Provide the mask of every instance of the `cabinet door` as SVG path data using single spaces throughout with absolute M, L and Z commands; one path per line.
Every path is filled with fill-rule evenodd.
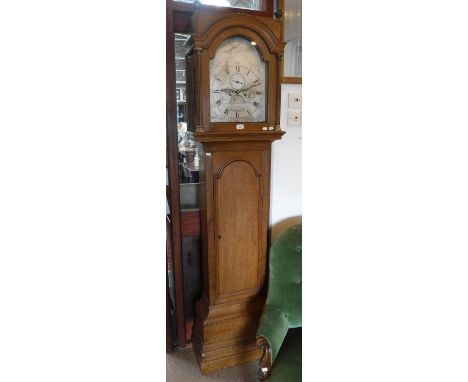
M 262 287 L 265 273 L 266 241 L 266 225 L 268 212 L 265 208 L 264 196 L 265 182 L 269 173 L 265 173 L 263 152 L 259 151 L 250 152 L 238 151 L 236 152 L 217 152 L 213 157 L 214 225 L 214 234 L 216 274 L 216 299 L 217 303 L 244 299 L 256 295 Z

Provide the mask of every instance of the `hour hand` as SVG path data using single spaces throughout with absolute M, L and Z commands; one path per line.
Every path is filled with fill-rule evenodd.
M 229 88 L 223 88 L 221 89 L 217 89 L 210 91 L 213 93 L 227 93 L 229 94 L 233 92 L 233 90 Z

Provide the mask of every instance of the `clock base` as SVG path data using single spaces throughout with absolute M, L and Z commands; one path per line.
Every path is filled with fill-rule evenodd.
M 208 373 L 225 368 L 259 360 L 263 351 L 256 346 L 256 333 L 264 302 L 264 298 L 255 300 L 208 306 L 206 299 L 200 300 L 196 306 L 197 318 L 193 333 L 193 348 L 202 374 Z
M 193 342 L 195 354 L 200 367 L 201 372 L 203 375 L 226 368 L 260 360 L 262 353 L 261 349 L 258 348 L 255 342 L 251 342 L 247 344 L 222 348 L 217 351 L 213 349 L 212 351 L 206 350 L 208 347 L 204 347 L 197 335 L 194 333 Z M 217 355 L 221 355 L 221 358 L 214 358 Z M 207 360 L 207 358 L 213 358 L 212 360 Z M 204 352 L 205 357 L 201 356 Z

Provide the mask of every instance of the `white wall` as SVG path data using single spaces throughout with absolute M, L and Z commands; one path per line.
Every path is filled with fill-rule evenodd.
M 274 239 L 279 232 L 288 227 L 298 223 L 302 220 L 302 126 L 287 126 L 288 99 L 288 93 L 292 92 L 297 93 L 302 93 L 302 85 L 290 84 L 283 84 L 281 98 L 281 113 L 280 124 L 282 129 L 286 132 L 281 140 L 275 141 L 272 148 L 271 202 L 270 221 L 272 232 L 272 239 Z

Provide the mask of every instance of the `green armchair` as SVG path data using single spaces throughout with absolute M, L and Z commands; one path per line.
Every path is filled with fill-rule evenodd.
M 301 381 L 302 345 L 302 253 L 302 225 L 300 224 L 288 229 L 281 233 L 273 242 L 270 250 L 268 292 L 266 303 L 261 317 L 257 334 L 257 345 L 264 350 L 260 362 L 258 372 L 261 381 L 268 379 L 269 382 L 294 382 Z

